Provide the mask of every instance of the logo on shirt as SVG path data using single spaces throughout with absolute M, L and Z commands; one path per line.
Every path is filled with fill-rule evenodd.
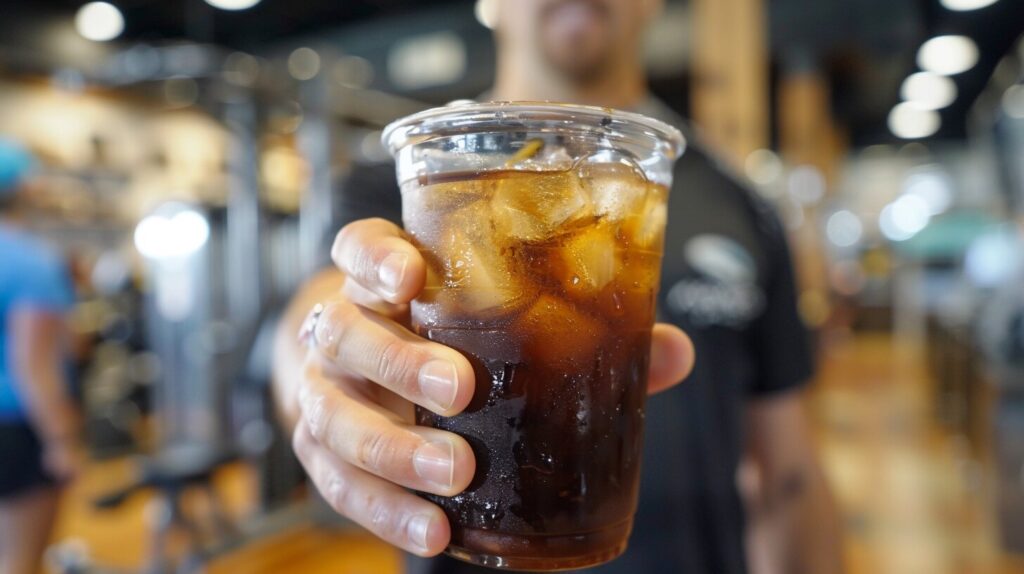
M 757 282 L 757 269 L 755 261 L 747 250 L 734 240 L 720 235 L 704 234 L 690 239 L 683 247 L 683 257 L 691 272 L 689 276 L 675 283 L 667 293 L 667 304 L 671 310 L 685 316 L 694 325 L 699 327 L 716 325 L 737 328 L 742 328 L 759 315 L 764 307 L 764 294 Z

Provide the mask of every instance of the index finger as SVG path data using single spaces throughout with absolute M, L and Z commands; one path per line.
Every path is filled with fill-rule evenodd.
M 332 260 L 346 277 L 391 303 L 405 303 L 410 301 L 422 290 L 426 275 L 425 263 L 419 251 L 406 239 L 403 231 L 395 224 L 381 218 L 373 218 L 356 221 L 345 226 L 337 235 L 331 251 Z

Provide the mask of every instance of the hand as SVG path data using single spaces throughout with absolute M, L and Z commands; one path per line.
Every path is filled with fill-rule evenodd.
M 301 418 L 293 436 L 295 452 L 318 489 L 333 508 L 388 542 L 423 557 L 439 554 L 447 546 L 451 530 L 442 509 L 404 489 L 408 488 L 450 497 L 466 488 L 475 472 L 475 461 L 468 443 L 458 435 L 413 424 L 413 403 L 448 417 L 467 407 L 474 390 L 474 373 L 467 359 L 451 348 L 417 337 L 408 330 L 409 303 L 424 286 L 426 267 L 420 254 L 397 226 L 378 218 L 351 223 L 338 234 L 331 257 L 347 278 L 341 293 L 323 306 L 312 327 L 316 347 L 308 353 L 296 391 Z M 688 375 L 693 363 L 693 347 L 684 333 L 675 327 L 659 324 L 654 328 L 648 390 L 652 393 L 672 386 Z
M 64 483 L 72 481 L 79 475 L 84 464 L 84 454 L 81 446 L 77 440 L 70 438 L 62 438 L 45 441 L 42 456 L 43 467 L 50 476 L 59 482 Z

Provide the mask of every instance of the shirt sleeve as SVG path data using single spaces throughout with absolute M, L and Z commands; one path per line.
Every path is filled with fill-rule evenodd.
M 64 313 L 72 307 L 74 300 L 74 293 L 69 274 L 63 262 L 58 256 L 51 254 L 45 254 L 35 258 L 34 264 L 22 274 L 12 305 L 14 308 L 29 309 L 59 313 Z
M 777 215 L 766 206 L 760 206 L 761 231 L 764 236 L 767 256 L 764 309 L 761 315 L 753 322 L 749 333 L 752 356 L 755 362 L 755 376 L 750 394 L 755 397 L 770 395 L 803 385 L 813 376 L 814 365 L 810 334 L 799 315 L 793 263 L 784 229 Z

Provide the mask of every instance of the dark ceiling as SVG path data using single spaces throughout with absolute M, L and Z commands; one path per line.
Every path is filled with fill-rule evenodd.
M 217 43 L 240 49 L 255 50 L 266 43 L 332 26 L 342 25 L 373 17 L 385 17 L 429 6 L 459 3 L 458 0 L 432 0 L 428 3 L 414 0 L 264 0 L 249 10 L 225 11 L 215 9 L 202 0 L 110 0 L 125 16 L 126 27 L 122 39 L 152 42 L 185 38 L 197 41 Z M 53 0 L 33 1 L 7 0 L 2 3 L 6 12 L 4 24 L 12 23 L 12 19 L 33 20 L 39 17 L 70 17 L 87 0 Z
M 945 9 L 938 0 L 772 0 L 771 5 L 773 51 L 780 66 L 785 67 L 792 59 L 802 66 L 811 53 L 815 64 L 828 73 L 832 81 L 834 112 L 850 130 L 854 145 L 867 145 L 893 140 L 886 124 L 887 113 L 899 99 L 899 88 L 904 78 L 917 70 L 916 53 L 921 44 L 931 37 L 948 34 L 967 35 L 978 44 L 981 59 L 973 69 L 954 77 L 960 94 L 953 105 L 941 111 L 943 126 L 934 139 L 965 138 L 968 111 L 988 81 L 998 63 L 1024 32 L 1024 1 L 1002 0 L 986 8 L 969 12 L 956 12 Z
M 997 63 L 1024 31 L 1024 0 L 1002 0 L 985 9 L 967 13 L 947 11 L 935 0 L 768 0 L 774 79 L 794 68 L 814 67 L 825 72 L 832 81 L 834 110 L 840 122 L 848 128 L 855 146 L 894 141 L 886 126 L 886 115 L 898 100 L 901 80 L 916 70 L 915 55 L 918 47 L 931 36 L 942 34 L 966 34 L 976 41 L 981 51 L 981 62 L 972 70 L 955 77 L 961 97 L 942 113 L 943 127 L 936 138 L 963 138 L 968 110 L 989 79 Z M 367 28 L 394 37 L 414 29 L 420 14 L 458 14 L 462 31 L 472 28 L 472 0 L 267 0 L 247 11 L 220 12 L 200 0 L 112 0 L 123 12 L 127 23 L 122 41 L 155 43 L 185 38 L 259 53 L 310 36 L 341 38 Z M 4 16 L 0 21 L 0 46 L 32 42 L 33 27 L 44 21 L 69 20 L 84 0 L 3 1 Z M 654 79 L 654 90 L 685 112 L 690 75 L 683 69 L 676 75 Z M 471 80 L 444 90 L 410 94 L 429 101 L 470 94 L 486 82 L 491 69 L 485 62 L 480 70 L 469 69 Z M 491 54 L 489 35 L 481 26 L 467 37 L 471 54 Z M 405 24 L 389 27 L 379 22 L 388 17 Z M 371 61 L 384 59 L 384 54 L 365 54 Z M 471 58 L 471 67 L 476 66 L 488 58 Z

